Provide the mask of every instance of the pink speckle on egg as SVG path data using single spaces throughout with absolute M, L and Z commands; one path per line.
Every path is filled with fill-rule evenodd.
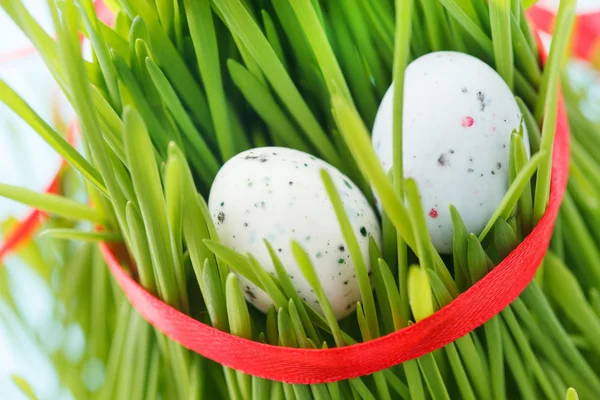
M 496 132 L 497 128 L 496 130 L 496 127 L 492 127 L 492 132 Z
M 429 216 L 434 219 L 436 219 L 438 217 L 438 213 L 436 209 L 434 208 L 432 208 L 429 213 Z
M 474 124 L 474 120 L 472 117 L 468 116 L 467 116 L 462 119 L 462 127 L 470 127 Z

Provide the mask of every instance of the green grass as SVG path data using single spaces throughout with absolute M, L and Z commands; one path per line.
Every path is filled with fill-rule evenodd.
M 167 1 L 122 0 L 113 2 L 118 12 L 114 30 L 96 19 L 89 0 L 50 2 L 58 40 L 48 37 L 18 0 L 5 0 L 0 5 L 31 38 L 76 111 L 81 128 L 84 156 L 77 152 L 2 81 L 0 99 L 39 133 L 86 181 L 92 206 L 83 205 L 66 197 L 41 194 L 2 184 L 0 194 L 46 211 L 71 225 L 48 227 L 45 236 L 86 241 L 123 241 L 136 264 L 127 266 L 147 290 L 195 318 L 237 336 L 281 346 L 311 348 L 344 346 L 375 338 L 428 317 L 478 281 L 514 249 L 544 214 L 548 198 L 559 83 L 575 1 L 562 1 L 555 40 L 544 70 L 523 13 L 528 2 L 512 0 L 367 1 L 284 0 L 275 2 L 237 0 Z M 106 328 L 103 354 L 107 372 L 102 398 L 198 398 L 202 395 L 239 399 L 435 398 L 465 398 L 562 397 L 550 372 L 585 396 L 600 390 L 594 359 L 578 349 L 569 335 L 572 329 L 597 353 L 599 272 L 598 229 L 585 217 L 598 211 L 588 199 L 600 174 L 600 160 L 590 151 L 598 133 L 583 116 L 570 112 L 574 137 L 574 177 L 561 216 L 565 256 L 550 255 L 543 278 L 544 290 L 532 283 L 523 296 L 480 329 L 446 346 L 442 351 L 366 377 L 324 385 L 293 385 L 273 383 L 224 368 L 183 349 L 135 316 L 118 291 L 96 267 L 92 299 L 74 285 L 67 292 L 82 300 L 70 304 L 85 325 L 85 314 L 93 308 L 94 330 Z M 513 132 L 510 151 L 511 181 L 506 195 L 482 232 L 468 232 L 456 208 L 450 207 L 455 234 L 452 257 L 440 256 L 431 244 L 416 182 L 404 179 L 402 157 L 404 71 L 416 56 L 438 50 L 457 50 L 471 53 L 493 66 L 516 94 L 528 134 Z M 302 300 L 276 251 L 265 241 L 274 273 L 254 255 L 240 254 L 221 243 L 206 203 L 209 188 L 222 163 L 244 149 L 259 145 L 279 145 L 313 153 L 344 172 L 364 191 L 376 191 L 384 208 L 382 249 L 371 239 L 368 258 L 361 253 L 343 201 L 327 171 L 320 175 L 355 268 L 361 294 L 356 313 L 338 322 L 319 278 L 319 267 L 296 241 L 290 244 L 294 258 L 318 298 L 318 313 Z M 393 166 L 390 176 L 381 167 L 371 144 L 370 131 L 379 101 L 394 81 Z M 239 281 L 243 276 L 270 295 L 274 305 L 265 316 L 247 305 Z M 78 29 L 89 38 L 95 58 L 84 62 L 78 44 Z M 104 227 L 103 231 L 90 232 L 78 222 L 87 221 Z M 78 283 L 91 281 L 79 265 Z M 568 109 L 576 108 L 576 99 L 567 97 Z M 87 266 L 86 254 L 72 259 Z M 560 295 L 565 289 L 577 295 L 571 299 Z M 532 156 L 527 158 L 525 139 L 531 144 Z M 106 315 L 114 304 L 117 316 Z

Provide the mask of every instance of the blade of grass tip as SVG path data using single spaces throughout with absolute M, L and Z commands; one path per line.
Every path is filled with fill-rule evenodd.
M 523 192 L 518 201 L 518 216 L 520 221 L 521 233 L 524 238 L 532 229 L 533 200 L 532 195 L 531 181 L 529 180 L 525 185 Z M 521 132 L 515 135 L 514 140 L 511 136 L 511 151 L 513 154 L 515 168 L 516 172 L 522 171 L 526 165 L 528 156 L 524 141 L 522 130 Z
M 548 398 L 557 398 L 556 393 L 546 372 L 542 367 L 537 356 L 532 349 L 529 340 L 522 329 L 513 312 L 510 306 L 502 310 L 502 316 L 517 345 L 524 360 L 535 376 L 544 394 Z
M 214 4 L 223 15 L 226 22 L 232 32 L 238 35 L 250 53 L 259 65 L 272 85 L 274 90 L 280 97 L 284 103 L 313 145 L 326 160 L 334 165 L 340 165 L 341 161 L 331 142 L 323 131 L 318 122 L 302 98 L 296 87 L 262 32 L 250 15 L 239 1 L 214 0 Z
M 468 236 L 468 231 L 457 209 L 452 204 L 449 207 L 453 225 L 453 258 L 455 273 L 455 279 L 458 289 L 462 292 L 472 285 L 468 271 L 467 262 Z
M 322 339 L 315 328 L 309 317 L 303 302 L 297 292 L 290 277 L 277 254 L 270 243 L 266 239 L 264 242 L 270 255 L 272 261 L 278 278 L 284 293 L 287 298 L 292 299 L 297 310 L 308 338 L 312 340 L 316 343 L 322 342 Z
M 413 265 L 409 268 L 408 279 L 408 288 L 409 302 L 413 316 L 417 322 L 421 321 L 434 313 L 432 293 L 427 273 L 424 268 L 417 265 Z
M 20 376 L 16 375 L 11 375 L 12 382 L 16 385 L 22 394 L 23 395 L 30 400 L 37 400 L 38 398 L 35 394 L 31 387 L 25 379 Z
M 278 286 L 275 280 L 263 267 L 255 257 L 250 254 L 247 254 L 247 258 L 249 261 L 253 271 L 258 279 L 262 284 L 266 293 L 271 297 L 271 299 L 277 308 L 288 307 L 288 302 L 286 297 L 282 292 Z
M 484 277 L 488 273 L 487 262 L 487 256 L 480 242 L 476 236 L 472 232 L 469 236 L 467 254 L 467 261 L 468 269 L 470 274 L 471 280 L 474 284 Z
M 90 242 L 98 242 L 102 241 L 109 242 L 116 242 L 124 240 L 120 233 L 114 232 L 88 232 L 77 229 L 65 228 L 55 228 L 53 229 L 46 229 L 40 232 L 39 236 L 48 236 L 56 239 L 71 240 L 76 240 Z
M 424 216 L 424 213 L 416 183 L 413 179 L 407 179 L 405 182 L 405 188 L 410 214 L 411 222 L 415 233 L 416 245 L 418 252 L 420 265 L 425 269 L 432 268 L 434 265 L 430 251 L 430 240 Z
M 576 390 L 574 388 L 570 388 L 567 390 L 566 399 L 567 400 L 579 400 L 579 397 Z
M 278 345 L 279 336 L 277 322 L 277 312 L 274 306 L 272 304 L 267 311 L 266 320 L 266 334 L 267 342 L 271 345 Z
M 271 94 L 268 88 L 257 79 L 243 66 L 234 60 L 231 59 L 227 61 L 228 69 L 232 79 L 235 84 L 242 93 L 244 97 L 254 110 L 270 128 L 272 133 L 286 146 L 306 152 L 310 152 L 310 148 L 281 108 Z
M 218 234 L 210 213 L 208 206 L 204 198 L 200 194 L 196 194 L 197 203 L 200 205 L 200 209 L 209 232 L 210 238 L 215 241 L 219 240 Z M 226 277 L 230 270 L 224 262 L 217 258 L 217 262 L 223 283 L 223 288 L 225 285 L 225 281 Z
M 226 299 L 227 313 L 229 320 L 230 331 L 233 335 L 248 339 L 252 339 L 251 325 L 251 321 L 246 302 L 238 280 L 235 274 L 231 273 L 227 276 L 226 285 L 226 291 L 225 295 Z M 236 372 L 238 382 L 242 396 L 246 399 L 250 398 L 251 392 L 251 376 L 244 374 L 240 372 Z
M 356 306 L 357 306 L 356 312 L 358 325 L 360 330 L 363 342 L 368 341 L 372 339 L 369 328 L 368 327 L 366 319 L 364 315 L 363 309 L 360 302 L 357 302 Z
M 95 107 L 98 114 L 100 127 L 105 141 L 123 163 L 126 163 L 126 159 L 121 134 L 123 130 L 123 124 L 119 116 L 97 88 L 92 87 L 92 95 Z
M 521 297 L 526 305 L 534 311 L 539 319 L 538 322 L 530 325 L 531 328 L 537 328 L 540 324 L 544 326 L 568 360 L 569 365 L 576 369 L 589 385 L 593 387 L 596 392 L 600 391 L 600 379 L 577 349 L 569 338 L 564 328 L 558 319 L 544 294 L 536 282 L 534 281 L 526 288 Z M 544 338 L 548 336 L 543 333 L 537 337 Z M 548 350 L 543 345 L 542 349 Z M 550 349 L 554 348 L 553 344 Z
M 294 303 L 293 299 L 289 299 L 287 303 L 287 309 L 296 337 L 296 339 L 300 348 L 312 348 L 312 347 L 307 338 L 299 315 Z
M 217 258 L 222 260 L 227 265 L 259 287 L 263 291 L 264 287 L 260 279 L 256 275 L 251 264 L 247 258 L 233 250 L 218 242 L 211 240 L 204 240 L 204 242 L 208 248 Z
M 340 331 L 339 325 L 332 308 L 318 278 L 310 259 L 298 242 L 292 241 L 292 252 L 298 265 L 306 279 L 313 289 L 318 300 L 320 306 L 331 329 L 335 342 L 338 347 L 344 346 L 345 344 Z
M 62 196 L 51 194 L 40 193 L 27 189 L 15 186 L 0 183 L 0 196 L 28 205 L 36 209 L 74 221 L 80 220 L 89 221 L 96 224 L 105 225 L 106 221 L 104 217 L 98 213 L 95 209 Z
M 600 353 L 600 344 L 596 339 L 600 334 L 600 320 L 588 302 L 575 276 L 564 264 L 561 260 L 551 253 L 549 253 L 546 258 L 545 262 L 544 279 L 546 291 L 562 310 L 567 318 L 582 332 L 590 345 L 597 353 Z
M 407 325 L 401 311 L 401 300 L 398 289 L 395 283 L 395 280 L 387 264 L 384 260 L 380 259 L 378 261 L 377 267 L 380 271 L 385 286 L 386 296 L 384 296 L 388 299 L 393 322 L 394 330 L 398 330 Z
M 370 181 L 379 195 L 385 212 L 387 213 L 400 235 L 414 251 L 416 247 L 415 241 L 408 211 L 402 203 L 398 194 L 389 181 L 380 164 L 370 142 L 370 136 L 364 124 L 353 108 L 339 95 L 333 95 L 332 102 L 334 115 L 343 136 L 351 152 L 361 171 Z
M 233 132 L 230 128 L 227 103 L 223 84 L 217 40 L 217 36 L 213 22 L 210 0 L 184 0 L 184 8 L 186 12 L 187 20 L 200 72 L 206 93 L 209 107 L 215 130 L 216 135 L 223 161 L 227 160 L 236 154 L 235 142 Z
M 239 36 L 234 34 L 233 37 L 234 42 L 239 52 L 241 59 L 252 75 L 263 84 L 266 86 L 267 82 L 263 73 L 260 66 L 252 56 L 248 50 L 244 43 Z
M 510 216 L 516 205 L 519 199 L 529 183 L 531 178 L 537 169 L 539 175 L 539 168 L 546 158 L 546 151 L 542 151 L 532 156 L 528 163 L 520 170 L 514 181 L 504 196 L 499 206 L 494 213 L 479 236 L 480 242 L 484 239 L 493 227 L 494 224 L 499 217 L 506 219 Z
M 519 355 L 519 353 L 507 329 L 504 324 L 500 324 L 504 352 L 508 366 L 516 383 L 522 398 L 528 399 L 537 397 L 536 391 L 524 364 Z
M 167 161 L 165 168 L 164 181 L 164 186 L 167 216 L 175 274 L 175 277 L 178 288 L 181 305 L 184 312 L 188 312 L 189 310 L 186 273 L 183 261 L 183 221 L 184 195 L 183 160 L 179 157 L 179 153 L 173 149 L 176 146 L 174 142 L 170 142 Z
M 391 311 L 390 302 L 379 264 L 379 260 L 382 256 L 373 238 L 369 237 L 369 260 L 371 267 L 373 285 L 375 289 L 375 294 L 377 301 L 379 320 L 382 322 L 383 334 L 394 332 L 394 323 Z
M 333 207 L 345 242 L 351 257 L 357 276 L 362 301 L 365 307 L 365 315 L 367 319 L 371 337 L 375 338 L 379 336 L 379 324 L 370 280 L 366 265 L 357 239 L 352 225 L 347 215 L 340 195 L 329 173 L 325 170 L 321 169 L 320 174 L 329 198 Z
M 177 50 L 158 23 L 156 14 L 149 9 L 149 5 L 146 5 L 142 2 L 138 2 L 139 10 L 129 14 L 141 16 L 142 23 L 147 24 L 149 40 L 156 64 L 164 70 L 167 77 L 169 78 L 193 117 L 206 132 L 214 132 L 208 106 L 207 99 Z
M 516 67 L 523 73 L 525 77 L 534 87 L 538 88 L 541 82 L 542 73 L 539 64 L 536 52 L 532 50 L 519 26 L 519 18 L 514 15 L 510 15 L 510 23 L 512 42 Z M 513 5 L 518 3 L 517 1 L 513 1 Z
M 104 194 L 108 196 L 108 192 L 105 186 L 101 175 L 96 168 L 89 163 L 82 155 L 65 140 L 65 138 L 53 129 L 4 81 L 0 79 L 0 100 L 35 130 L 38 135 L 47 143 L 64 159 L 77 170 L 96 187 Z
M 107 44 L 100 29 L 100 23 L 96 15 L 94 5 L 91 0 L 85 0 L 78 2 L 82 5 L 82 10 L 81 14 L 87 30 L 88 35 L 107 87 L 110 94 L 111 102 L 114 106 L 117 112 L 121 111 L 120 96 L 118 90 L 116 74 L 115 68 L 112 62 Z
M 489 5 L 489 16 L 491 25 L 492 39 L 496 69 L 512 91 L 514 87 L 514 60 L 512 43 L 511 26 L 511 0 L 490 0 Z
M 525 104 L 521 98 L 517 97 L 514 99 L 516 100 L 522 115 L 525 126 L 528 133 L 528 137 L 530 145 L 531 153 L 534 154 L 540 152 L 541 138 L 541 134 L 537 123 L 533 115 L 529 109 Z
M 494 230 L 493 234 L 495 247 L 497 252 L 501 259 L 503 259 L 515 249 L 519 243 L 519 240 L 516 232 L 511 225 L 507 223 L 503 218 L 499 218 L 494 226 Z
M 146 95 L 136 80 L 133 72 L 126 65 L 123 59 L 114 54 L 115 62 L 120 78 L 119 85 L 120 91 L 123 97 L 124 108 L 133 108 L 138 113 L 145 123 L 157 150 L 162 159 L 166 159 L 166 153 L 170 139 L 165 127 L 160 121 L 155 109 L 150 104 Z
M 570 32 L 572 28 L 576 11 L 576 0 L 565 0 L 560 2 L 558 11 L 555 18 L 553 37 L 547 61 L 545 65 L 539 92 L 538 100 L 535 105 L 534 114 L 539 125 L 542 125 L 542 120 L 550 122 L 550 129 L 554 130 L 556 121 L 556 108 L 557 94 L 555 94 L 559 83 L 562 66 L 568 45 L 569 45 Z M 549 148 L 542 146 L 547 151 Z
M 180 302 L 177 290 L 176 278 L 174 272 L 174 263 L 172 257 L 172 247 L 169 235 L 169 228 L 166 211 L 166 205 L 162 190 L 162 186 L 154 156 L 152 144 L 144 123 L 137 111 L 127 106 L 124 113 L 125 139 L 125 148 L 129 163 L 132 180 L 138 197 L 141 214 L 146 228 L 151 257 L 157 274 L 157 283 L 165 301 L 169 304 L 177 307 Z
M 210 235 L 200 208 L 193 192 L 191 199 L 188 190 L 185 198 L 183 224 L 184 232 L 184 236 L 186 244 L 197 280 L 200 281 L 205 260 L 215 261 L 214 255 L 205 244 L 204 240 L 210 238 Z M 224 283 L 224 277 L 220 278 Z
M 277 316 L 280 344 L 285 347 L 295 348 L 299 346 L 295 335 L 293 326 L 288 313 L 285 309 L 279 308 Z M 298 400 L 311 399 L 312 397 L 310 393 L 308 385 L 290 385 L 293 389 L 296 397 Z
M 128 15 L 122 10 L 120 10 L 115 13 L 115 16 L 113 28 L 115 33 L 121 36 L 121 38 L 125 39 L 128 37 L 128 33 L 132 22 Z
M 146 231 L 142 218 L 137 207 L 133 202 L 129 201 L 126 207 L 127 226 L 130 230 L 131 245 L 130 250 L 133 254 L 142 286 L 148 291 L 153 294 L 157 293 L 155 274 L 148 244 L 145 233 Z

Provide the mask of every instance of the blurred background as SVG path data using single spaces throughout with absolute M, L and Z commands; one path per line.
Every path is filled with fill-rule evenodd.
M 34 243 L 26 246 L 19 254 L 0 257 L 0 399 L 25 399 L 14 378 L 26 380 L 40 399 L 64 399 L 75 398 L 72 388 L 61 387 L 57 365 L 62 365 L 64 370 L 91 392 L 103 382 L 105 364 L 88 355 L 90 330 L 86 333 L 79 319 L 68 315 L 62 297 L 57 295 L 64 286 L 64 280 L 72 279 L 70 270 L 64 264 L 73 248 L 49 239 L 37 238 Z M 33 50 L 29 41 L 0 9 L 0 71 L 0 77 L 16 90 L 48 123 L 60 132 L 66 133 L 72 112 L 40 58 Z M 59 170 L 61 162 L 51 149 L 21 120 L 0 103 L 0 182 L 23 186 L 38 191 L 46 190 Z M 582 63 L 572 61 L 569 70 L 581 92 L 583 112 L 600 122 L 600 75 Z M 32 212 L 24 206 L 0 197 L 0 244 L 2 236 L 16 220 L 22 220 Z M 51 20 L 44 0 L 23 0 L 29 10 L 48 32 L 52 35 Z M 600 10 L 600 0 L 578 0 L 579 12 L 584 13 Z M 550 9 L 556 8 L 560 0 L 542 0 L 537 5 Z M 68 176 L 66 180 L 70 191 L 77 191 L 77 177 Z M 94 305 L 81 308 L 89 314 Z

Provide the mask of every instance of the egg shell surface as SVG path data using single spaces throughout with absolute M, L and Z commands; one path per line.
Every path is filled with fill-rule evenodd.
M 451 253 L 453 243 L 453 231 L 449 205 L 454 205 L 460 213 L 469 232 L 479 233 L 497 208 L 508 189 L 510 142 L 511 133 L 520 127 L 521 113 L 513 94 L 502 78 L 489 66 L 473 56 L 456 52 L 435 52 L 423 56 L 412 62 L 405 71 L 405 80 L 403 114 L 403 165 L 405 178 L 413 178 L 417 183 L 426 217 L 429 234 L 436 249 L 442 253 Z M 383 168 L 389 172 L 393 163 L 393 83 L 385 95 L 377 113 L 372 136 L 373 145 Z M 525 130 L 525 143 L 529 155 L 529 144 Z
M 338 191 L 360 247 L 363 258 L 369 270 L 368 243 L 371 235 L 379 246 L 381 239 L 379 222 L 375 212 L 362 192 L 351 180 L 329 164 L 311 155 L 293 149 L 277 147 L 264 147 L 245 151 L 230 159 L 219 171 L 212 186 L 209 198 L 209 207 L 220 241 L 227 246 L 242 254 L 252 254 L 269 273 L 276 272 L 263 239 L 268 240 L 280 258 L 301 298 L 317 311 L 321 312 L 316 296 L 298 266 L 291 250 L 291 240 L 297 241 L 307 253 L 313 264 L 316 273 L 338 319 L 345 317 L 354 310 L 356 302 L 360 300 L 359 287 L 354 266 L 332 205 L 320 176 L 320 170 L 325 169 L 330 175 Z M 246 299 L 263 312 L 267 311 L 272 302 L 268 295 L 244 277 L 238 274 Z

